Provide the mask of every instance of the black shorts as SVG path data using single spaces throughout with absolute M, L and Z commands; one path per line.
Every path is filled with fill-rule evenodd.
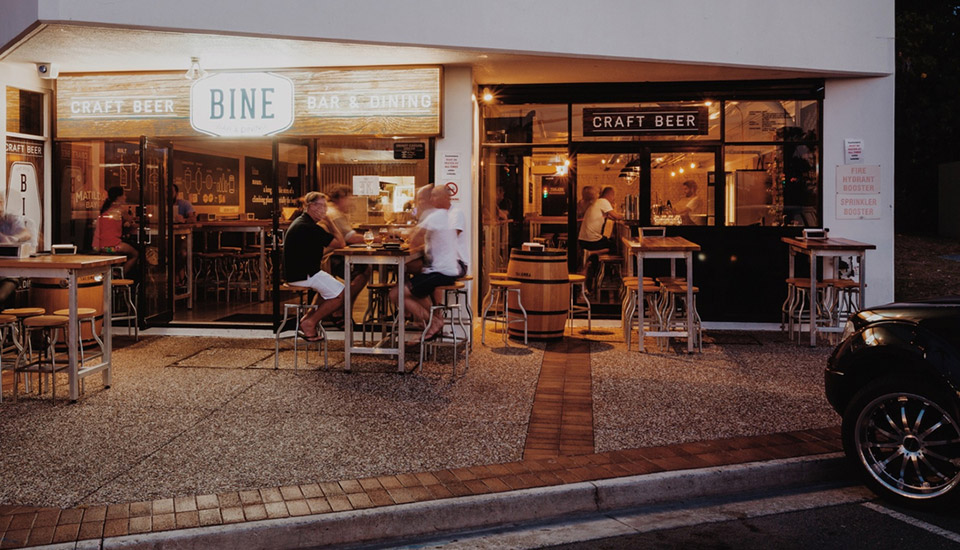
M 579 240 L 578 242 L 581 249 L 593 251 L 594 250 L 611 249 L 612 245 L 611 239 L 607 238 L 602 238 L 596 241 L 591 241 Z
M 414 275 L 411 279 L 411 293 L 418 298 L 422 298 L 430 296 L 436 288 L 440 286 L 451 285 L 456 282 L 456 278 L 436 272 L 422 273 Z

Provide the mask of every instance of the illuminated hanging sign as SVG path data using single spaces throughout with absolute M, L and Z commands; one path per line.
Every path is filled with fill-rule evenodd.
M 220 73 L 197 80 L 190 88 L 190 124 L 196 131 L 215 136 L 267 136 L 282 132 L 292 125 L 294 118 L 294 89 L 292 81 L 285 77 L 268 73 Z
M 368 135 L 439 136 L 441 132 L 441 67 L 417 67 L 413 68 L 327 69 L 292 71 L 217 73 L 194 82 L 184 79 L 182 73 L 139 74 L 62 75 L 58 78 L 56 125 L 58 138 L 130 138 L 145 135 L 156 137 L 237 136 L 263 136 L 280 134 L 289 136 Z
M 661 107 L 641 108 L 620 107 L 616 108 L 583 108 L 583 136 L 669 135 L 705 135 L 709 133 L 708 122 L 708 109 L 704 107 Z

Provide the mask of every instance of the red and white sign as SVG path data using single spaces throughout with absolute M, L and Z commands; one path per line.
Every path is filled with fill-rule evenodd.
M 837 166 L 836 175 L 836 187 L 837 193 L 869 194 L 880 193 L 881 189 L 881 173 L 879 165 L 843 165 Z
M 441 156 L 442 167 L 439 183 L 445 186 L 451 192 L 451 200 L 459 200 L 458 194 L 460 185 L 462 180 L 462 169 L 461 154 L 457 153 L 443 153 Z
M 844 164 L 863 164 L 863 139 L 848 139 L 850 138 L 844 140 Z

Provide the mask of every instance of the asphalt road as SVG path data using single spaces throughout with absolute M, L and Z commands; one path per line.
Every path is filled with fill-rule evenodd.
M 929 514 L 895 508 L 881 502 L 868 502 L 833 506 L 746 519 L 702 524 L 686 527 L 545 547 L 553 549 L 574 550 L 586 549 L 597 550 L 688 548 L 711 549 L 834 549 L 869 548 L 873 550 L 919 548 L 926 550 L 953 549 L 960 547 L 960 517 L 956 514 Z
M 960 510 L 925 512 L 894 506 L 879 500 L 862 486 L 833 486 L 685 503 L 572 518 L 557 522 L 499 528 L 382 546 L 373 545 L 366 548 L 442 549 L 514 549 L 545 548 L 562 550 L 695 548 L 712 549 L 842 549 L 855 548 L 888 549 L 921 548 L 928 550 L 960 548 Z

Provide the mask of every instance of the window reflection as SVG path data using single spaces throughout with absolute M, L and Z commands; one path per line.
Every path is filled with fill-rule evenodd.
M 821 224 L 818 213 L 819 197 L 819 154 L 816 146 L 802 143 L 784 143 L 767 145 L 727 147 L 725 151 L 726 189 L 726 225 L 793 226 L 817 227 Z

